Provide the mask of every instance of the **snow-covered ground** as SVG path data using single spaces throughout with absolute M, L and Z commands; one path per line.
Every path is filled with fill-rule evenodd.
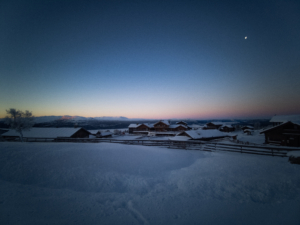
M 103 143 L 16 143 L 0 142 L 0 218 L 1 224 L 96 224 L 212 224 L 216 225 L 251 224 L 259 225 L 264 224 L 281 224 L 298 225 L 300 220 L 300 169 L 299 165 L 290 164 L 287 158 L 220 152 L 209 153 L 209 152 L 178 150 L 164 148 Z
M 287 155 L 288 156 L 296 157 L 300 157 L 300 151 L 290 151 L 292 152 L 288 152 Z
M 237 140 L 244 142 L 249 142 L 251 144 L 256 144 L 260 145 L 264 144 L 265 140 L 265 136 L 266 135 L 258 133 L 261 131 L 257 130 L 254 130 L 252 135 L 248 135 L 244 133 L 242 132 L 244 131 L 237 131 L 228 133 L 232 135 L 237 135 Z
M 260 134 L 258 130 L 255 130 L 252 135 L 250 135 L 244 134 L 242 130 L 238 131 L 236 131 L 228 133 L 224 133 L 226 136 L 226 134 L 231 135 L 237 135 L 237 140 L 241 141 L 242 142 L 248 142 L 251 144 L 260 145 L 264 144 L 265 140 L 265 138 L 264 134 Z M 151 137 L 139 135 L 134 135 L 126 133 L 125 135 L 113 135 L 112 139 L 123 140 L 137 140 L 135 139 L 144 140 L 177 140 L 186 141 L 191 138 L 183 137 L 163 136 L 157 136 Z M 93 133 L 97 133 L 98 130 L 88 130 Z M 126 130 L 126 128 L 123 129 L 118 129 L 122 131 L 122 132 Z M 102 131 L 107 131 L 107 129 L 102 129 L 104 130 L 99 130 Z M 114 132 L 113 128 L 112 130 L 111 128 L 110 132 Z M 229 141 L 225 140 L 226 144 Z M 219 141 L 221 140 L 216 140 Z

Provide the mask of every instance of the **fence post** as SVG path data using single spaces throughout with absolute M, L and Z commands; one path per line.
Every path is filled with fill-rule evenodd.
M 242 152 L 242 145 L 241 147 L 241 154 Z
M 272 153 L 272 156 L 274 156 L 273 151 L 273 149 L 271 149 Z

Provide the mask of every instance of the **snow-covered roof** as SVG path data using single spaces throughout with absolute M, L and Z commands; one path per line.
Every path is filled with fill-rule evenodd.
M 169 138 L 169 140 L 176 141 L 186 141 L 192 139 L 190 137 L 184 136 L 176 136 Z
M 183 123 L 187 125 L 187 123 L 183 121 L 178 121 L 180 122 L 176 122 L 176 124 Z
M 136 128 L 142 124 L 131 124 L 130 123 L 129 128 Z
M 180 133 L 181 132 L 175 131 L 157 131 L 159 132 L 153 131 L 155 132 L 150 132 L 148 133 L 159 134 L 157 135 L 164 134 L 169 134 L 167 135 L 171 134 L 176 135 Z
M 154 125 L 160 122 L 161 122 L 167 125 L 171 125 L 170 124 L 168 120 L 162 120 L 158 122 L 154 124 Z
M 224 133 L 218 130 L 203 130 L 197 129 L 199 130 L 193 130 L 185 131 L 179 134 L 185 133 L 193 139 L 212 138 L 215 137 L 223 137 L 228 135 L 224 135 Z
M 233 128 L 233 126 L 231 125 L 224 125 L 222 126 L 221 127 L 221 128 L 225 128 L 225 127 L 229 128 Z
M 243 126 L 242 128 L 245 128 L 254 129 L 254 127 L 249 125 L 245 125 L 247 126 Z
M 187 126 L 180 124 L 176 124 L 174 125 L 168 125 L 170 126 L 168 127 L 173 129 L 181 126 L 187 129 Z
M 253 132 L 253 130 L 247 129 L 245 129 L 244 132 Z
M 290 121 L 286 121 L 288 122 L 285 122 L 281 124 L 277 125 L 273 127 L 271 127 L 260 132 L 260 134 L 265 133 L 265 132 L 279 127 L 284 125 L 288 123 L 290 123 Z
M 148 123 L 140 123 L 138 124 L 131 124 L 130 123 L 129 128 L 136 128 L 142 125 L 148 126 L 150 128 L 154 126 L 154 124 Z
M 205 127 L 203 125 L 191 124 L 193 125 L 189 125 L 189 127 L 194 128 L 200 128 Z
M 143 124 L 150 128 L 153 128 L 154 126 L 154 124 L 152 123 L 145 123 Z
M 66 137 L 70 137 L 78 131 L 84 128 L 31 128 L 30 130 L 24 131 L 23 132 L 23 137 L 28 138 L 49 138 Z M 1 135 L 4 137 L 7 136 L 20 136 L 20 134 L 14 130 L 9 130 L 9 131 Z
M 270 121 L 271 122 L 279 122 L 283 123 L 289 121 L 297 123 L 300 123 L 300 114 L 296 115 L 281 115 L 273 116 Z
M 223 125 L 225 123 L 221 122 L 213 122 L 215 121 L 211 122 L 207 123 L 207 124 L 211 123 L 215 125 Z

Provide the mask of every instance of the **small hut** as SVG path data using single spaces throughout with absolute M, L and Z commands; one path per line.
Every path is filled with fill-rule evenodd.
M 245 129 L 244 132 L 244 133 L 248 135 L 252 135 L 253 134 L 253 130 L 249 129 Z
M 113 133 L 108 130 L 106 131 L 99 131 L 96 133 L 96 137 L 99 138 L 108 138 L 112 137 Z

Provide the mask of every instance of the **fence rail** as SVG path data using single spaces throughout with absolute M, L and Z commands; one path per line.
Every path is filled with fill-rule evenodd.
M 210 150 L 213 151 L 224 151 L 235 152 L 251 154 L 266 155 L 273 156 L 277 156 L 286 157 L 286 155 L 289 150 L 285 148 L 274 148 L 265 146 L 263 147 L 254 146 L 242 145 L 238 145 L 219 143 L 214 144 L 210 143 L 212 144 L 207 144 L 206 143 L 205 148 Z
M 223 151 L 243 153 L 252 154 L 262 155 L 275 156 L 286 157 L 286 152 L 293 150 L 300 150 L 298 149 L 290 149 L 282 147 L 262 146 L 246 145 L 236 144 L 232 144 L 216 142 L 207 142 L 194 140 L 190 141 L 161 140 L 138 140 L 140 139 L 132 140 L 122 140 L 114 139 L 96 138 L 92 139 L 86 138 L 23 138 L 23 141 L 28 142 L 64 142 L 87 143 L 101 143 L 99 142 L 115 143 L 131 145 L 156 146 L 165 147 L 175 149 L 197 150 L 206 151 Z M 18 141 L 14 139 L 13 141 Z

